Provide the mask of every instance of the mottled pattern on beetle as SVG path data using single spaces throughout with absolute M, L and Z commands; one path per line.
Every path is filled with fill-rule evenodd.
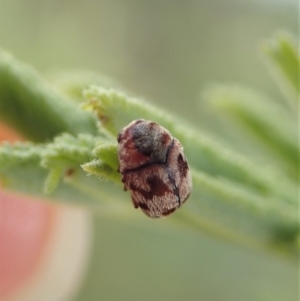
M 140 207 L 145 214 L 151 217 L 160 217 L 168 215 L 174 211 L 186 201 L 190 193 L 192 184 L 189 170 L 187 162 L 183 153 L 183 149 L 179 141 L 171 136 L 167 130 L 155 123 L 141 119 L 132 122 L 119 133 L 118 138 L 119 146 L 118 151 L 120 167 L 119 170 L 122 175 L 122 180 L 126 189 L 130 190 L 133 203 L 136 208 Z
M 192 185 L 191 173 L 190 173 L 187 161 L 183 153 L 183 149 L 180 143 L 177 139 L 174 139 L 174 144 L 173 151 L 170 151 L 169 154 L 167 164 L 174 174 L 174 178 L 176 187 L 178 187 L 178 191 L 182 204 L 188 198 L 191 191 Z
M 173 211 L 178 207 L 179 202 L 179 198 L 174 192 L 174 185 L 166 173 L 163 166 L 149 166 L 149 168 L 140 170 L 138 173 L 134 172 L 127 172 L 124 178 L 126 187 L 128 185 L 131 192 L 133 202 L 135 207 L 140 207 L 146 215 L 153 217 L 157 217 L 167 215 Z
M 166 154 L 168 150 L 168 146 L 172 143 L 172 136 L 167 130 L 161 127 L 156 123 L 140 119 L 132 122 L 121 131 L 118 136 L 119 148 L 119 159 L 120 171 L 121 173 L 126 170 L 140 167 L 141 165 L 153 163 L 164 163 L 166 160 Z

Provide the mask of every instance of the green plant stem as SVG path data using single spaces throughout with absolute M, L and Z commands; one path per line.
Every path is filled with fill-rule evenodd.
M 105 90 L 101 88 L 93 87 L 84 92 L 87 102 L 84 108 L 90 108 L 95 111 L 103 126 L 109 131 L 116 136 L 119 130 L 133 120 L 141 118 L 152 120 L 167 128 L 174 136 L 180 140 L 184 147 L 190 165 L 197 169 L 214 176 L 223 176 L 251 187 L 268 196 L 278 196 L 282 199 L 291 203 L 297 203 L 295 197 L 297 194 L 296 188 L 287 181 L 283 176 L 269 172 L 265 169 L 254 165 L 248 160 L 240 155 L 228 150 L 199 132 L 183 125 L 179 118 L 173 117 L 161 110 L 159 110 L 145 102 L 136 99 L 130 98 L 119 92 L 111 90 Z
M 44 141 L 57 135 L 63 132 L 74 134 L 82 133 L 97 134 L 96 122 L 93 116 L 89 112 L 84 112 L 74 103 L 57 90 L 49 85 L 35 70 L 17 61 L 5 52 L 0 50 L 0 117 L 30 139 L 37 141 Z
M 282 33 L 277 33 L 273 39 L 263 45 L 263 49 L 270 63 L 271 70 L 280 87 L 281 87 L 288 102 L 293 110 L 299 111 L 300 91 L 300 63 L 299 48 L 297 47 L 297 43 L 288 33 L 280 32 Z

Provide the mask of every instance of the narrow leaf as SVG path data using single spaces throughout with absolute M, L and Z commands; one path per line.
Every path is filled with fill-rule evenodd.
M 253 164 L 246 158 L 236 153 L 231 152 L 201 133 L 201 131 L 193 130 L 191 126 L 186 126 L 180 119 L 154 107 L 147 103 L 127 96 L 120 92 L 94 87 L 92 87 L 84 92 L 87 101 L 84 107 L 94 110 L 102 124 L 109 132 L 116 136 L 119 130 L 133 120 L 141 118 L 152 120 L 167 128 L 174 136 L 180 140 L 183 145 L 190 164 L 195 168 L 214 176 L 216 175 L 226 177 L 254 188 L 266 195 L 278 195 L 283 199 L 289 202 L 295 203 L 296 189 L 281 175 L 270 172 L 265 168 L 261 168 Z
M 46 179 L 45 178 L 44 186 L 44 190 L 45 194 L 50 194 L 55 190 L 56 190 L 59 184 L 62 174 L 62 168 L 57 167 L 50 170 Z
M 101 178 L 102 179 L 106 179 L 110 180 L 119 184 L 121 183 L 120 178 L 120 174 L 114 169 L 108 165 L 99 160 L 95 160 L 88 163 L 82 164 L 81 167 L 82 167 L 84 171 L 91 175 L 94 175 Z
M 248 130 L 267 148 L 269 152 L 275 154 L 277 160 L 283 161 L 283 165 L 287 165 L 289 170 L 295 179 L 299 169 L 297 165 L 299 149 L 298 138 L 297 121 L 288 111 L 272 102 L 253 90 L 234 86 L 226 86 L 214 86 L 205 93 L 205 98 L 207 102 L 215 108 L 219 109 L 226 113 L 241 126 Z
M 271 64 L 272 69 L 279 86 L 283 88 L 288 100 L 294 109 L 295 108 L 299 107 L 292 102 L 294 100 L 300 100 L 300 58 L 298 49 L 296 43 L 290 35 L 286 33 L 279 33 L 271 40 L 263 45 L 263 49 Z
M 71 101 L 56 89 L 52 87 L 34 70 L 28 66 L 15 60 L 12 56 L 1 50 L 0 51 L 0 117 L 27 137 L 36 141 L 43 141 L 56 135 L 63 132 L 68 132 L 73 134 L 84 133 L 96 134 L 96 123 L 94 117 L 87 112 L 83 112 L 76 104 Z
M 111 167 L 115 170 L 117 170 L 119 165 L 118 161 L 117 150 L 117 145 L 112 143 L 101 143 L 94 149 L 94 153 L 96 157 L 97 157 L 102 161 Z

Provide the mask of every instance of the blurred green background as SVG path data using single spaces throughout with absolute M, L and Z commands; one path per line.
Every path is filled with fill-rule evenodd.
M 169 0 L 153 1 L 139 0 L 97 0 L 77 1 L 0 0 L 0 45 L 21 60 L 34 66 L 43 73 L 81 69 L 95 71 L 115 80 L 134 95 L 144 97 L 192 122 L 219 139 L 226 145 L 242 150 L 246 149 L 247 142 L 245 138 L 233 134 L 210 112 L 205 103 L 199 101 L 202 89 L 211 82 L 235 82 L 248 85 L 268 94 L 276 101 L 281 96 L 259 55 L 259 46 L 263 40 L 270 37 L 277 30 L 286 30 L 297 35 L 298 25 L 298 0 L 246 0 L 242 1 L 202 0 L 173 1 Z M 165 228 L 162 221 L 139 219 L 135 224 L 94 216 L 94 245 L 88 270 L 74 300 L 170 300 L 249 301 L 256 300 L 293 301 L 298 299 L 298 276 L 297 267 L 277 258 L 243 249 L 217 241 L 204 235 L 194 234 L 179 228 L 171 229 Z M 124 202 L 130 202 L 129 194 L 123 194 Z M 255 158 L 255 149 L 247 152 Z

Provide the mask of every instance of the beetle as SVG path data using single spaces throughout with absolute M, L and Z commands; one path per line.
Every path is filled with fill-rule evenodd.
M 133 204 L 135 208 L 139 208 L 148 216 L 152 218 L 157 218 L 169 215 L 182 205 L 189 197 L 192 187 L 191 176 L 187 160 L 183 152 L 183 148 L 180 142 L 175 138 L 171 134 L 167 129 L 154 122 L 142 119 L 138 119 L 133 121 L 120 131 L 117 138 L 118 144 L 119 171 L 121 174 L 121 179 L 124 184 L 124 189 L 130 191 Z

